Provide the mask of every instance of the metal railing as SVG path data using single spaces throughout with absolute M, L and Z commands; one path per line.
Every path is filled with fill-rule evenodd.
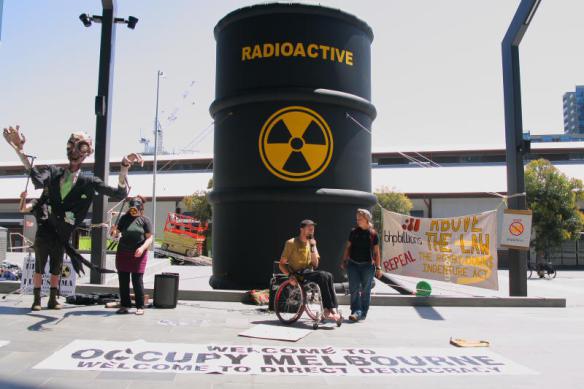
M 26 251 L 32 250 L 33 245 L 34 243 L 25 237 L 23 234 L 15 232 L 11 232 L 9 235 L 9 246 L 8 251 L 11 252 L 19 251 L 23 250 Z M 14 238 L 20 238 L 22 243 L 23 244 L 19 246 L 15 245 L 15 241 L 18 240 Z
M 554 265 L 571 267 L 569 266 L 584 266 L 584 238 L 579 240 L 571 241 L 567 241 L 557 248 L 550 250 L 546 260 L 550 261 Z

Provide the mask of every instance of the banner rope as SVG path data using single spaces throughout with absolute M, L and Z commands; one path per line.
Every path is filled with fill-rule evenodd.
M 401 151 L 396 151 L 399 155 L 405 158 L 409 161 L 420 167 L 427 168 L 443 168 L 444 166 L 418 152 L 412 152 L 427 161 L 424 161 L 416 158 Z M 506 195 L 500 193 L 494 192 L 479 192 L 501 198 L 503 202 L 507 205 L 507 200 L 511 198 L 526 196 L 525 192 Z M 347 112 L 345 112 L 345 117 L 349 119 L 355 123 L 360 128 L 371 135 L 372 135 L 372 131 L 365 126 L 361 123 L 355 118 Z

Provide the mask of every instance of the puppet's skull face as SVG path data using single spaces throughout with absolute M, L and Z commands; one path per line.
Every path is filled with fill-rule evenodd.
M 92 142 L 91 138 L 87 134 L 83 132 L 76 132 L 71 135 L 67 143 L 67 156 L 70 162 L 75 163 L 81 163 L 85 158 L 89 156 L 93 153 Z

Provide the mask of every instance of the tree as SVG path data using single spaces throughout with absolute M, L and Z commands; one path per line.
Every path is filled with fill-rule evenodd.
M 198 191 L 188 196 L 185 196 L 182 201 L 188 211 L 192 212 L 194 217 L 202 221 L 206 221 L 211 220 L 212 216 L 212 210 L 207 198 L 207 193 L 203 191 Z
M 208 200 L 208 191 L 198 191 L 190 195 L 184 197 L 182 201 L 184 203 L 187 210 L 193 213 L 193 216 L 197 218 L 202 221 L 210 221 L 212 218 L 212 208 Z M 207 189 L 211 189 L 213 185 L 213 179 L 211 178 L 208 183 Z
M 394 212 L 404 214 L 409 214 L 409 213 L 413 207 L 411 200 L 404 194 L 396 191 L 394 191 L 387 187 L 381 187 L 376 194 L 378 204 L 373 209 L 373 221 L 375 228 L 379 231 L 381 231 L 382 222 L 381 211 L 381 207 Z
M 525 182 L 527 197 L 527 204 L 534 214 L 532 224 L 535 235 L 534 245 L 538 262 L 542 262 L 549 250 L 559 246 L 564 241 L 578 239 L 584 226 L 584 215 L 579 211 L 577 202 L 584 199 L 584 188 L 581 180 L 568 177 L 545 159 L 539 159 L 530 162 L 526 167 L 525 174 Z
M 198 219 L 202 222 L 211 221 L 212 217 L 212 208 L 208 200 L 208 190 L 213 188 L 213 179 L 211 178 L 208 183 L 207 187 L 207 191 L 198 191 L 189 196 L 185 196 L 182 201 L 188 211 L 192 212 L 194 217 Z M 203 254 L 209 256 L 212 244 L 212 224 L 207 231 L 206 237 L 203 248 Z

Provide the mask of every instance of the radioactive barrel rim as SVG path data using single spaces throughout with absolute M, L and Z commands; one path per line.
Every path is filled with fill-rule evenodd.
M 317 15 L 336 18 L 353 25 L 365 32 L 371 42 L 374 38 L 373 30 L 365 21 L 350 13 L 334 8 L 318 5 L 291 3 L 269 3 L 265 4 L 258 4 L 240 8 L 229 13 L 218 21 L 214 29 L 214 35 L 216 40 L 221 32 L 231 24 L 251 17 L 267 15 L 282 14 L 292 14 Z
M 319 89 L 303 88 L 286 88 L 281 87 L 275 88 L 258 89 L 252 92 L 225 97 L 215 100 L 210 106 L 209 110 L 210 114 L 213 118 L 222 111 L 229 110 L 241 105 L 256 103 L 298 101 L 320 104 L 321 105 L 336 105 L 361 112 L 369 116 L 372 121 L 376 119 L 377 113 L 375 106 L 368 100 L 356 95 L 350 93 L 320 88 Z

